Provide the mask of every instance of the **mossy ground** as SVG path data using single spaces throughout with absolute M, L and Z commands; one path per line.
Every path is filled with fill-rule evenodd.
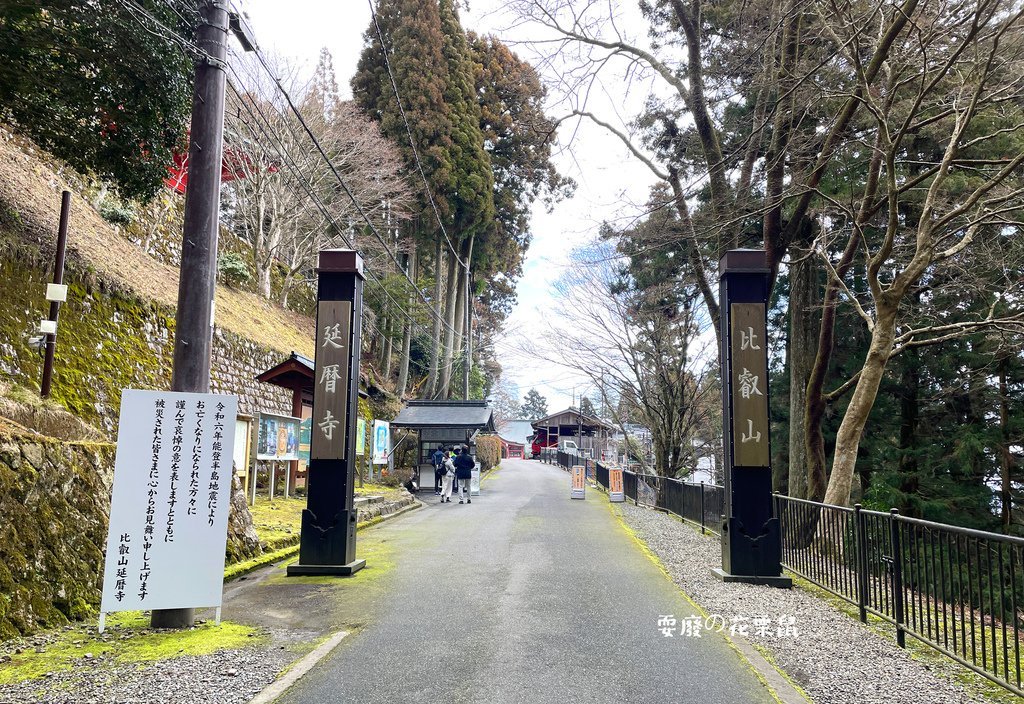
M 404 496 L 406 492 L 403 487 L 392 486 L 374 483 L 364 482 L 362 487 L 357 486 L 355 489 L 356 496 L 382 496 L 387 500 L 394 500 Z
M 148 628 L 149 618 L 141 612 L 126 612 L 110 615 L 107 621 L 107 631 L 100 636 L 94 629 L 81 626 L 57 633 L 54 639 L 41 648 L 45 653 L 29 647 L 19 654 L 12 654 L 10 662 L 0 663 L 0 686 L 41 677 L 50 672 L 66 671 L 84 659 L 88 652 L 95 659 L 104 659 L 119 663 L 143 663 L 191 655 L 203 655 L 222 650 L 236 649 L 261 643 L 265 638 L 258 629 L 231 622 L 222 622 L 219 626 L 212 623 L 204 623 L 186 631 L 155 631 Z
M 294 544 L 264 554 L 255 558 L 228 566 L 225 570 L 225 581 L 230 581 L 264 566 L 284 561 L 281 568 L 297 560 L 299 527 L 299 523 L 291 523 L 295 508 L 293 504 L 275 509 L 262 507 L 259 514 L 267 521 L 277 521 L 272 526 L 293 528 L 296 539 Z M 359 574 L 378 576 L 384 568 L 394 564 L 389 557 L 391 550 L 372 537 L 364 537 L 360 536 L 358 551 L 358 557 L 374 561 L 376 570 L 364 570 Z M 291 583 L 335 583 L 337 577 L 296 577 L 287 580 Z M 358 524 L 357 530 L 361 532 L 387 519 L 399 515 L 395 513 L 388 516 L 379 516 Z M 297 513 L 301 518 L 301 510 L 305 505 L 305 499 L 293 499 L 286 500 L 294 504 L 301 503 Z M 271 534 L 257 525 L 257 531 L 261 537 Z M 410 510 L 417 505 L 413 504 L 404 510 Z M 274 577 L 283 577 L 283 570 L 280 575 Z
M 359 526 L 360 533 L 357 543 L 357 558 L 366 559 L 366 567 L 357 573 L 350 583 L 354 585 L 365 585 L 369 582 L 376 581 L 392 571 L 396 565 L 393 544 L 388 538 L 376 532 L 362 533 L 371 522 Z M 315 576 L 287 577 L 286 566 L 297 561 L 297 555 L 282 564 L 264 583 L 269 585 L 285 583 L 290 584 L 303 584 L 344 585 L 348 579 L 340 580 L 335 576 Z M 340 592 L 343 596 L 345 590 L 341 588 Z
M 273 552 L 296 543 L 299 538 L 302 512 L 306 505 L 306 498 L 293 496 L 286 499 L 278 497 L 271 502 L 268 497 L 258 496 L 254 505 L 250 507 L 254 526 L 261 542 L 265 545 L 267 551 Z M 387 500 L 396 500 L 402 497 L 405 493 L 403 488 L 378 484 L 364 483 L 363 487 L 356 487 L 355 492 L 356 496 L 382 496 Z
M 81 182 L 85 180 L 50 156 L 18 139 L 0 139 L 0 223 L 8 232 L 0 240 L 21 258 L 35 260 L 44 271 L 50 265 L 53 227 L 57 221 L 61 190 L 66 187 L 73 192 L 68 244 L 67 279 L 73 282 L 88 278 L 128 294 L 143 306 L 155 305 L 172 318 L 177 299 L 178 270 L 153 258 L 110 225 L 82 196 Z M 314 321 L 310 318 L 284 309 L 252 294 L 218 285 L 216 295 L 217 326 L 284 354 L 294 350 L 311 355 Z M 62 319 L 62 337 L 67 333 Z M 38 302 L 43 296 L 33 293 Z
M 254 526 L 261 543 L 265 545 L 265 550 L 272 552 L 298 542 L 301 523 L 301 514 L 306 505 L 306 497 L 275 498 L 272 502 L 266 497 L 257 497 L 255 504 L 250 507 Z

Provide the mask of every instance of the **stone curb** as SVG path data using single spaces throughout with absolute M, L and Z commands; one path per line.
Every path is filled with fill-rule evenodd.
M 345 631 L 339 631 L 331 636 L 325 641 L 290 667 L 284 675 L 267 686 L 248 703 L 251 704 L 270 704 L 283 694 L 293 685 L 306 674 L 320 661 L 333 651 L 349 633 Z

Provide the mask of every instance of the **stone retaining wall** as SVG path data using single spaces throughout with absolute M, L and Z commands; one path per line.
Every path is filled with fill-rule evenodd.
M 395 500 L 385 499 L 381 498 L 377 501 L 372 501 L 362 506 L 357 506 L 358 514 L 358 522 L 363 522 L 377 517 L 390 515 L 415 502 L 414 498 L 410 493 Z
M 174 311 L 155 303 L 148 303 L 97 283 L 71 282 L 67 302 L 61 309 L 52 398 L 76 415 L 102 429 L 114 438 L 122 388 L 169 388 L 173 353 Z M 0 290 L 5 291 L 0 306 L 0 374 L 13 382 L 33 388 L 41 376 L 41 357 L 27 345 L 47 310 L 39 292 L 44 290 L 48 275 L 44 271 L 5 257 L 0 260 Z M 249 415 L 260 411 L 291 415 L 291 392 L 255 380 L 255 375 L 281 362 L 286 355 L 216 327 L 213 342 L 211 391 L 239 395 L 239 411 Z

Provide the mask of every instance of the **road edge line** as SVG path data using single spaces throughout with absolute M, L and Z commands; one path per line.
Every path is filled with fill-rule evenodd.
M 274 681 L 258 693 L 248 704 L 270 704 L 282 695 L 307 673 L 321 660 L 332 652 L 350 632 L 346 631 L 338 631 L 294 664 L 281 678 Z
M 739 637 L 733 638 L 721 632 L 724 640 L 749 666 L 768 691 L 779 704 L 813 704 L 813 700 L 803 689 L 793 682 L 789 676 L 779 665 L 769 658 L 750 642 Z M 626 522 L 622 511 L 609 502 L 606 506 L 618 525 L 639 548 L 646 557 L 651 560 L 686 600 L 704 617 L 708 617 L 708 611 L 676 583 L 668 569 L 657 555 L 635 531 Z

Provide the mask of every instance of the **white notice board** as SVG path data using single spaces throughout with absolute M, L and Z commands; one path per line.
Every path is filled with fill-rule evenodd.
M 237 404 L 236 396 L 136 390 L 124 390 L 122 398 L 101 607 L 101 612 L 221 606 Z

